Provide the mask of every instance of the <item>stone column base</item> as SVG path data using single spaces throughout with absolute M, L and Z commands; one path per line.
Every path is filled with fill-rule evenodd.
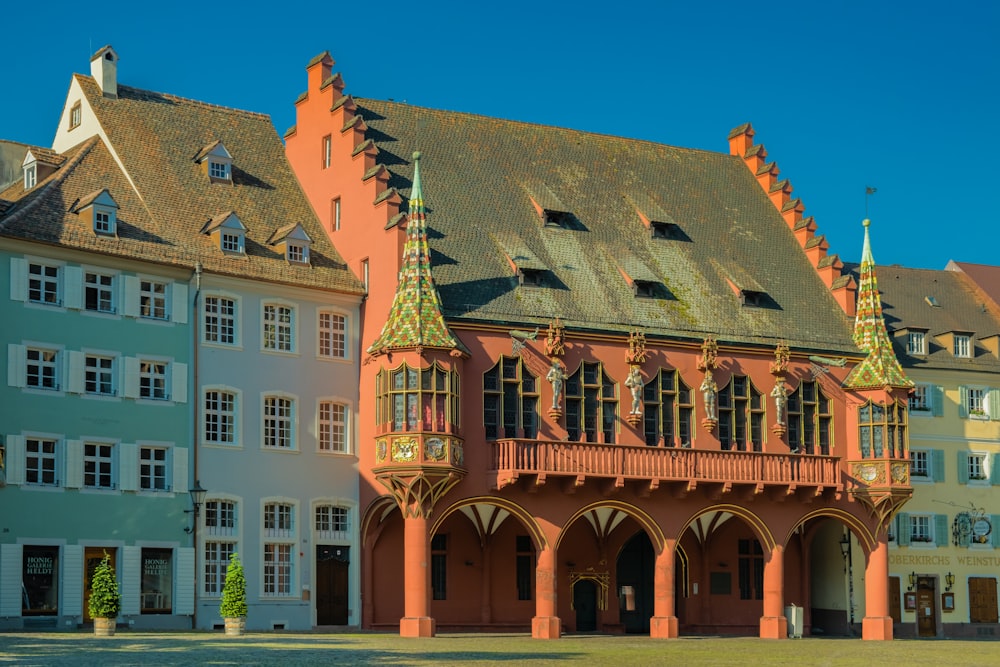
M 677 638 L 679 634 L 678 618 L 674 616 L 658 617 L 653 616 L 650 620 L 650 638 Z
M 434 637 L 436 630 L 436 624 L 434 619 L 430 617 L 405 617 L 400 620 L 400 631 L 399 633 L 401 637 Z
M 890 617 L 864 617 L 862 623 L 862 640 L 893 640 L 893 619 Z
M 760 638 L 765 639 L 787 639 L 787 620 L 785 616 L 769 617 L 764 616 L 760 620 Z
M 532 618 L 532 637 L 536 639 L 558 639 L 561 635 L 561 625 L 559 617 L 553 616 L 546 617 L 540 616 L 536 616 Z

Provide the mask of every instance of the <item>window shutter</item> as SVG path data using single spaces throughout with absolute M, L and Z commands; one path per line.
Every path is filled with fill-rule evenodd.
M 173 466 L 171 487 L 173 492 L 178 493 L 185 493 L 189 490 L 188 481 L 188 451 L 186 447 L 176 447 L 171 448 Z
M 22 559 L 23 553 L 21 544 L 0 544 L 0 617 L 20 617 L 22 610 L 22 572 L 23 564 Z
M 8 385 L 14 387 L 22 387 L 26 386 L 26 353 L 24 345 L 12 344 L 8 344 Z
M 943 514 L 934 514 L 934 533 L 935 545 L 941 547 L 947 547 L 949 543 L 948 516 Z
M 69 309 L 81 309 L 83 305 L 83 288 L 82 271 L 81 267 L 67 266 L 64 269 L 64 288 L 62 297 L 63 301 L 63 306 Z
M 141 608 L 141 590 L 140 583 L 142 578 L 141 567 L 141 547 L 133 546 L 124 546 L 122 550 L 121 579 L 121 602 L 120 615 L 123 616 L 140 614 Z
M 186 403 L 188 394 L 187 377 L 187 364 L 179 362 L 173 362 L 171 365 L 171 397 L 173 401 L 180 403 Z
M 124 301 L 123 314 L 129 317 L 139 317 L 140 313 L 140 279 L 136 276 L 127 274 L 124 278 Z
M 124 396 L 128 398 L 138 398 L 139 394 L 140 364 L 138 359 L 134 357 L 125 357 L 123 366 L 124 368 Z
M 184 283 L 173 283 L 173 290 L 171 306 L 172 311 L 171 316 L 174 322 L 181 324 L 188 324 L 188 312 L 189 308 L 188 299 L 188 285 Z
M 6 480 L 7 484 L 16 485 L 24 484 L 25 476 L 25 440 L 23 436 L 19 435 L 8 435 L 6 439 Z
M 27 299 L 27 263 L 24 258 L 12 257 L 10 261 L 10 300 L 25 302 Z
M 136 491 L 138 487 L 138 446 L 135 444 L 120 444 L 119 473 L 120 477 L 119 484 L 119 488 L 124 491 Z
M 83 612 L 84 553 L 82 545 L 65 545 L 62 549 L 62 592 L 61 613 L 65 616 L 82 616 Z
M 969 475 L 968 452 L 964 451 L 957 451 L 958 467 L 958 480 L 960 484 L 967 484 L 969 481 Z
M 64 475 L 66 488 L 71 488 L 78 489 L 83 487 L 84 447 L 83 441 L 79 440 L 66 440 L 66 470 Z
M 993 547 L 1000 547 L 1000 515 L 995 514 L 990 516 L 991 528 L 991 542 Z
M 897 541 L 900 546 L 906 546 L 910 544 L 910 534 L 911 530 L 909 514 L 900 512 L 897 516 L 898 523 L 897 526 L 898 530 Z
M 943 450 L 936 450 L 930 450 L 931 468 L 931 474 L 934 482 L 945 482 L 944 461 L 944 454 Z
M 1000 389 L 996 388 L 990 388 L 987 393 L 987 403 L 986 410 L 990 420 L 995 421 L 1000 420 Z
M 960 418 L 968 418 L 968 387 L 964 386 L 959 386 L 959 404 L 958 408 Z
M 195 550 L 191 547 L 179 547 L 175 550 L 176 556 L 176 576 L 175 593 L 173 613 L 177 615 L 194 615 L 194 585 L 190 584 L 195 580 Z
M 85 393 L 85 356 L 82 352 L 76 351 L 68 351 L 68 392 L 80 394 Z
M 943 387 L 936 385 L 931 385 L 928 389 L 931 406 L 932 415 L 936 417 L 943 416 L 943 412 L 944 394 Z
M 989 455 L 987 459 L 990 467 L 990 476 L 992 485 L 1000 485 L 1000 453 L 995 452 Z

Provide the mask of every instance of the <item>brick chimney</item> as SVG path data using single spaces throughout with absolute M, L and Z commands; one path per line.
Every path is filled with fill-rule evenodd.
M 107 45 L 96 52 L 91 59 L 91 74 L 104 96 L 108 98 L 117 99 L 117 66 L 118 56 L 111 46 Z

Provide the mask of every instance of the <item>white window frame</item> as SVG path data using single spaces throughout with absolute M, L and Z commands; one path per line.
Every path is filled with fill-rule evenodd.
M 139 358 L 139 391 L 138 398 L 145 400 L 171 401 L 171 377 L 172 373 L 171 362 L 163 359 L 145 358 Z
M 114 208 L 103 206 L 94 205 L 93 210 L 93 224 L 94 232 L 100 235 L 105 235 L 112 236 L 116 235 L 116 212 Z
M 343 454 L 350 454 L 349 433 L 349 407 L 347 403 L 334 399 L 322 399 L 318 402 L 317 411 L 317 443 L 318 451 L 322 453 Z
M 62 391 L 63 349 L 44 345 L 25 344 L 25 371 L 24 384 L 25 388 L 47 392 L 52 391 L 57 392 Z M 47 379 L 45 375 L 45 370 L 51 370 L 51 376 Z M 32 355 L 37 355 L 37 359 L 32 359 Z
M 83 285 L 84 297 L 83 302 L 84 310 L 89 313 L 97 313 L 109 315 L 117 314 L 117 300 L 118 278 L 117 273 L 89 268 L 84 268 L 83 273 Z M 95 303 L 92 308 L 89 304 L 91 292 L 95 294 Z M 97 278 L 98 282 L 92 280 Z
M 319 500 L 314 503 L 312 519 L 313 523 L 312 527 L 315 533 L 315 542 L 343 542 L 350 541 L 350 533 L 353 511 L 353 505 L 335 500 Z
M 114 355 L 84 352 L 84 393 L 93 396 L 113 397 L 118 395 L 118 357 Z M 109 362 L 106 366 L 96 363 L 92 366 L 91 361 L 98 362 Z M 101 389 L 107 385 L 107 392 Z
M 297 307 L 290 303 L 274 301 L 268 301 L 261 304 L 261 351 L 284 354 L 294 354 L 297 350 L 296 339 Z M 284 320 L 284 316 L 287 312 L 287 321 Z
M 221 293 L 211 293 L 205 295 L 202 308 L 203 318 L 203 330 L 202 339 L 204 343 L 228 347 L 240 347 L 240 314 L 242 305 L 240 298 L 234 295 Z M 231 305 L 231 312 L 223 312 L 222 307 Z
M 909 514 L 910 528 L 910 541 L 911 547 L 915 543 L 921 545 L 926 545 L 935 546 L 935 541 L 934 527 L 935 523 L 934 516 L 930 514 Z
M 202 392 L 202 444 L 229 447 L 240 447 L 240 407 L 242 398 L 240 390 L 227 386 L 205 386 Z M 223 395 L 232 396 L 232 403 L 231 410 L 225 410 L 223 404 L 216 405 Z M 229 439 L 222 437 L 225 429 L 222 427 L 227 417 L 229 421 Z M 218 395 L 213 399 L 215 403 L 210 403 L 210 394 Z
M 348 356 L 348 316 L 342 312 L 326 309 L 320 309 L 317 314 L 317 356 L 321 359 L 329 359 L 346 360 Z
M 63 307 L 63 289 L 62 285 L 65 265 L 57 263 L 28 258 L 26 262 L 26 267 L 25 298 L 29 303 L 47 306 Z M 33 290 L 38 293 L 37 299 L 32 297 Z M 39 267 L 38 274 L 32 272 L 34 267 Z M 33 289 L 32 281 L 37 281 L 38 285 Z M 54 275 L 49 274 L 50 270 Z
M 989 484 L 990 477 L 989 456 L 987 452 L 972 451 L 968 453 L 966 461 L 968 478 L 969 483 L 974 485 Z
M 82 104 L 78 100 L 71 108 L 69 119 L 69 126 L 68 130 L 71 131 L 82 124 Z
M 309 245 L 304 243 L 286 242 L 286 258 L 290 263 L 303 264 L 309 264 L 310 260 L 309 255 Z
M 970 419 L 983 420 L 989 419 L 989 408 L 988 404 L 989 400 L 989 388 L 980 386 L 969 386 L 967 389 L 967 399 L 966 410 L 967 414 Z
M 223 253 L 241 255 L 245 254 L 245 236 L 243 231 L 238 230 L 222 229 L 219 236 L 220 248 Z
M 209 158 L 208 169 L 208 174 L 211 179 L 224 180 L 228 181 L 231 180 L 231 168 L 228 162 Z
M 82 488 L 97 491 L 112 491 L 118 488 L 119 471 L 118 466 L 118 454 L 119 448 L 117 442 L 92 438 L 84 438 L 81 443 L 83 448 L 83 467 Z M 106 448 L 110 450 L 109 456 L 105 456 L 99 451 L 92 455 L 87 452 L 87 447 Z M 110 479 L 110 483 L 106 485 L 96 483 L 102 475 L 107 475 Z M 103 473 L 96 469 L 104 462 L 108 465 L 108 471 Z M 92 484 L 87 483 L 87 475 L 93 475 L 96 481 Z M 94 464 L 95 470 L 88 471 L 88 464 Z
M 327 169 L 331 167 L 332 149 L 332 135 L 325 135 L 322 140 L 322 165 L 323 169 Z
M 139 318 L 161 321 L 169 321 L 171 315 L 170 302 L 170 285 L 169 281 L 157 280 L 140 276 L 137 278 L 139 287 Z M 162 311 L 162 315 L 157 315 L 158 311 Z M 157 288 L 158 286 L 162 291 L 158 293 Z
M 293 596 L 297 589 L 295 561 L 296 547 L 299 529 L 298 502 L 288 498 L 263 498 L 261 502 L 261 534 L 262 538 L 260 582 L 261 598 L 284 598 Z
M 63 486 L 65 475 L 64 467 L 65 463 L 65 441 L 62 437 L 49 434 L 36 434 L 26 433 L 24 437 L 23 485 L 32 488 L 59 488 Z M 52 465 L 51 474 L 53 479 L 49 482 L 44 481 L 47 471 L 41 461 L 50 461 Z M 51 451 L 31 451 L 32 443 L 37 447 L 52 444 Z M 33 469 L 29 464 L 29 459 L 34 452 L 38 461 Z M 36 476 L 35 482 L 28 479 L 32 475 Z
M 201 513 L 203 544 L 202 548 L 203 568 L 200 574 L 202 595 L 207 598 L 221 598 L 222 591 L 230 554 L 239 552 L 242 529 L 241 511 L 242 505 L 240 498 L 223 494 L 217 494 L 205 500 Z M 213 558 L 209 558 L 209 548 L 214 550 Z M 214 515 L 218 520 L 214 525 L 210 520 Z
M 332 231 L 339 231 L 341 228 L 342 208 L 341 197 L 337 197 L 333 199 L 332 224 Z
M 931 468 L 931 459 L 932 455 L 929 450 L 917 449 L 911 448 L 911 478 L 919 478 L 928 481 L 932 479 Z
M 953 341 L 953 353 L 955 357 L 970 358 L 972 355 L 973 344 L 971 336 L 963 334 L 954 334 Z
M 148 444 L 139 444 L 138 459 L 138 491 L 155 493 L 168 492 L 172 491 L 173 447 Z M 144 466 L 151 466 L 149 470 L 144 472 Z M 157 486 L 157 482 L 162 483 L 162 488 Z M 155 458 L 159 454 L 163 455 L 159 458 Z
M 921 356 L 926 355 L 926 332 L 922 331 L 908 331 L 906 349 L 907 353 L 911 355 Z
M 32 163 L 23 167 L 24 185 L 24 189 L 29 190 L 37 185 L 37 163 Z
M 262 432 L 262 448 L 271 451 L 297 451 L 297 397 L 282 393 L 267 393 L 262 396 Z
M 912 413 L 932 413 L 932 398 L 931 394 L 932 390 L 932 385 L 917 383 L 914 388 L 914 392 L 910 394 L 908 401 L 908 410 Z

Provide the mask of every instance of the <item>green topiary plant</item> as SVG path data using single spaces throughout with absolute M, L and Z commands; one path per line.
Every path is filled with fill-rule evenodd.
M 232 553 L 227 569 L 226 576 L 222 592 L 222 598 L 220 606 L 220 615 L 224 618 L 246 617 L 248 610 L 246 599 L 246 581 L 242 565 L 237 553 Z
M 115 572 L 110 562 L 110 556 L 105 552 L 104 557 L 94 571 L 88 605 L 89 614 L 93 618 L 106 618 L 113 619 L 117 618 L 120 608 L 120 594 Z

